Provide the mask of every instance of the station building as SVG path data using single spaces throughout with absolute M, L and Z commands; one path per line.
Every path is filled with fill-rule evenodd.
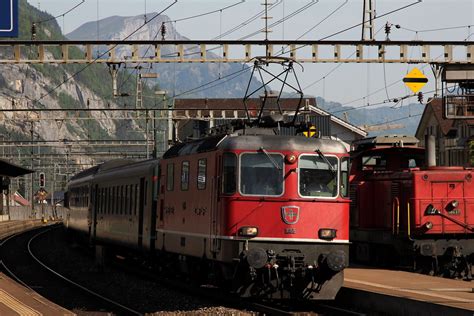
M 438 166 L 465 166 L 467 167 L 474 166 L 474 119 L 448 119 L 443 116 L 443 101 L 439 98 L 428 100 L 426 105 L 415 135 L 420 141 L 420 146 L 424 148 L 424 143 L 425 135 L 430 135 L 435 136 L 436 142 L 436 161 Z

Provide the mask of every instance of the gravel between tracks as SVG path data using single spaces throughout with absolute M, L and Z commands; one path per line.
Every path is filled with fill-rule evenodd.
M 68 237 L 63 228 L 57 228 L 38 240 L 37 254 L 45 263 L 70 279 L 92 290 L 96 291 L 107 298 L 115 300 L 126 306 L 139 311 L 144 314 L 157 315 L 255 315 L 255 313 L 237 310 L 221 306 L 208 300 L 173 290 L 152 281 L 147 281 L 107 266 L 104 271 L 99 272 L 92 257 L 86 254 L 81 248 L 71 246 L 68 241 Z M 90 313 L 79 310 L 72 310 L 79 315 L 90 315 Z

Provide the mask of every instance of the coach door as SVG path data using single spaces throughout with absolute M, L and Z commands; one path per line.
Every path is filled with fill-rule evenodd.
M 222 157 L 219 156 L 217 159 L 212 162 L 212 167 L 209 168 L 208 176 L 211 181 L 210 183 L 211 185 L 210 199 L 211 207 L 210 230 L 210 249 L 211 253 L 215 256 L 220 249 L 220 239 L 218 238 L 219 230 L 219 209 L 220 205 L 219 192 L 219 184 L 220 180 L 218 176 L 222 167 Z M 211 159 L 208 160 L 211 162 Z
M 88 216 L 91 220 L 90 226 L 89 227 L 90 237 L 90 241 L 94 241 L 96 239 L 97 217 L 97 203 L 98 185 L 94 185 L 96 186 L 91 186 L 91 190 L 90 195 L 91 199 L 88 206 Z
M 140 178 L 139 199 L 138 220 L 138 248 L 141 249 L 143 245 L 143 228 L 144 208 L 144 204 L 146 196 L 145 185 L 145 178 Z

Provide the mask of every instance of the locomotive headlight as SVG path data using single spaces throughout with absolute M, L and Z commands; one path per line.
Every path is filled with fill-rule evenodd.
M 451 205 L 453 209 L 455 209 L 459 206 L 459 202 L 456 200 L 454 200 L 450 202 Z
M 285 157 L 286 162 L 289 164 L 294 164 L 296 162 L 297 158 L 295 154 L 287 154 Z
M 335 229 L 325 228 L 321 228 L 320 230 L 319 228 L 318 234 L 319 238 L 325 240 L 331 240 L 335 238 L 337 230 Z
M 425 225 L 426 229 L 428 229 L 429 230 L 433 228 L 433 223 L 431 222 L 426 222 Z
M 243 237 L 256 237 L 258 234 L 258 227 L 248 226 L 243 226 L 245 227 L 240 227 L 238 231 L 238 236 Z

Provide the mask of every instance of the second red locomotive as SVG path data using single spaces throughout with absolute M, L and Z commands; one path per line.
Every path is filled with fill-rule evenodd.
M 350 255 L 358 261 L 369 263 L 411 266 L 416 270 L 427 273 L 452 277 L 472 278 L 474 259 L 474 193 L 473 172 L 472 168 L 426 166 L 434 155 L 425 157 L 425 149 L 417 147 L 417 138 L 392 136 L 370 138 L 358 142 L 352 155 L 351 182 L 351 240 L 354 244 Z

